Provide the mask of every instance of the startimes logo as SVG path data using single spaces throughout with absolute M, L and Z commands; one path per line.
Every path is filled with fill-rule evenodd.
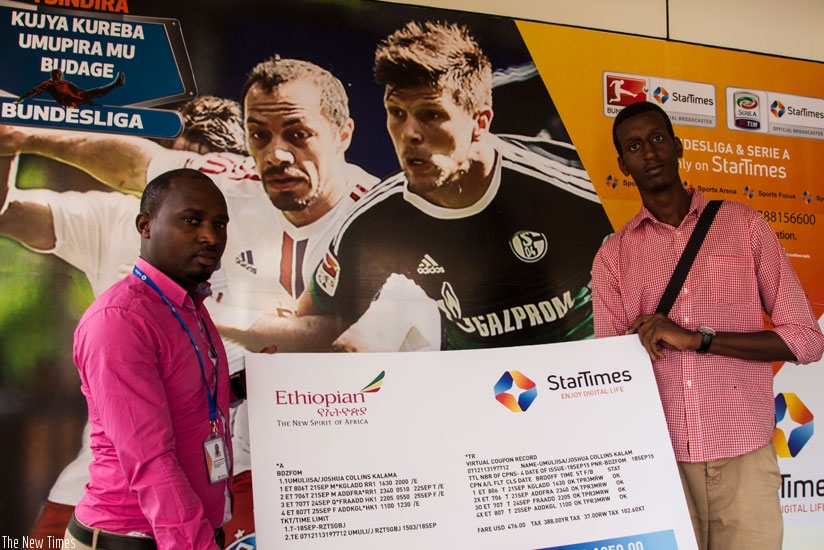
M 771 103 L 770 110 L 773 115 L 778 118 L 782 117 L 786 111 L 785 107 L 781 101 L 776 100 Z
M 537 391 L 536 384 L 530 379 L 518 371 L 513 370 L 505 372 L 494 386 L 495 398 L 502 404 L 513 412 L 526 412 L 537 396 Z M 522 390 L 516 398 L 516 388 Z

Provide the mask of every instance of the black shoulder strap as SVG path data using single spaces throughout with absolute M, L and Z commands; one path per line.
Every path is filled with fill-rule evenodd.
M 711 200 L 707 205 L 701 215 L 689 240 L 686 245 L 677 265 L 656 309 L 656 313 L 668 314 L 688 274 L 692 264 L 699 250 L 717 212 L 723 200 Z

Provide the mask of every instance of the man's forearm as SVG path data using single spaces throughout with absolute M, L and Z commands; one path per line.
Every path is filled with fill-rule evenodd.
M 795 361 L 796 357 L 779 335 L 772 331 L 762 331 L 753 333 L 731 333 L 719 332 L 715 335 L 709 348 L 708 353 L 758 361 Z
M 107 185 L 125 192 L 140 193 L 146 184 L 146 172 L 151 158 L 163 149 L 160 145 L 142 138 L 98 133 L 66 131 L 47 129 L 15 127 L 4 126 L 0 132 L 0 154 L 31 153 L 53 158 L 82 169 Z
M 274 351 L 281 352 L 326 352 L 331 351 L 331 343 L 340 332 L 337 319 L 331 316 L 319 315 L 285 318 L 267 314 L 258 319 L 247 329 L 217 325 L 221 335 L 237 342 L 252 352 Z

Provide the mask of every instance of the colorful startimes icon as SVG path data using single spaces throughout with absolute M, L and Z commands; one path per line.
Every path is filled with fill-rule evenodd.
M 771 112 L 774 116 L 779 118 L 782 117 L 785 112 L 785 107 L 781 101 L 776 100 L 772 102 L 770 108 Z
M 612 188 L 614 189 L 614 188 L 618 186 L 618 178 L 615 177 L 611 175 L 608 175 L 606 179 L 606 184 Z
M 663 86 L 659 86 L 653 91 L 653 96 L 658 103 L 663 104 L 669 99 L 669 93 Z
M 814 417 L 812 413 L 795 393 L 784 392 L 778 394 L 775 398 L 776 420 L 776 426 L 773 437 L 773 442 L 779 457 L 787 458 L 796 457 L 813 435 Z M 790 433 L 789 439 L 787 438 L 784 430 L 778 427 L 789 411 L 789 418 L 797 425 Z
M 513 370 L 505 372 L 494 386 L 495 398 L 505 406 L 514 412 L 525 412 L 533 402 L 537 396 L 537 389 L 535 383 L 518 371 Z M 513 391 L 513 385 L 522 391 L 516 396 Z

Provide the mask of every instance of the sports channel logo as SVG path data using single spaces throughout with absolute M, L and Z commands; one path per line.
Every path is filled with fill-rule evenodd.
M 609 187 L 613 189 L 617 187 L 619 184 L 619 179 L 610 174 L 606 178 L 605 182 Z
M 606 87 L 607 105 L 612 106 L 626 106 L 647 99 L 648 84 L 646 79 L 629 77 L 624 75 L 618 75 L 606 74 Z
M 785 114 L 786 110 L 785 106 L 782 102 L 778 100 L 774 100 L 770 106 L 770 112 L 777 118 L 781 118 Z
M 737 91 L 733 94 L 734 108 L 734 124 L 737 128 L 749 130 L 757 130 L 761 128 L 761 123 L 759 101 L 757 94 L 746 91 Z
M 653 93 L 653 97 L 659 104 L 663 104 L 668 101 L 670 96 L 668 91 L 662 86 L 657 86 Z
M 814 430 L 814 417 L 812 413 L 795 393 L 783 392 L 775 396 L 776 422 L 776 427 L 774 431 L 773 440 L 778 456 L 784 458 L 796 457 L 812 437 Z M 787 438 L 785 431 L 781 426 L 783 422 L 788 428 L 795 426 L 791 429 Z
M 526 412 L 537 396 L 537 391 L 536 384 L 530 379 L 518 371 L 514 370 L 505 372 L 494 386 L 495 399 L 513 412 Z

